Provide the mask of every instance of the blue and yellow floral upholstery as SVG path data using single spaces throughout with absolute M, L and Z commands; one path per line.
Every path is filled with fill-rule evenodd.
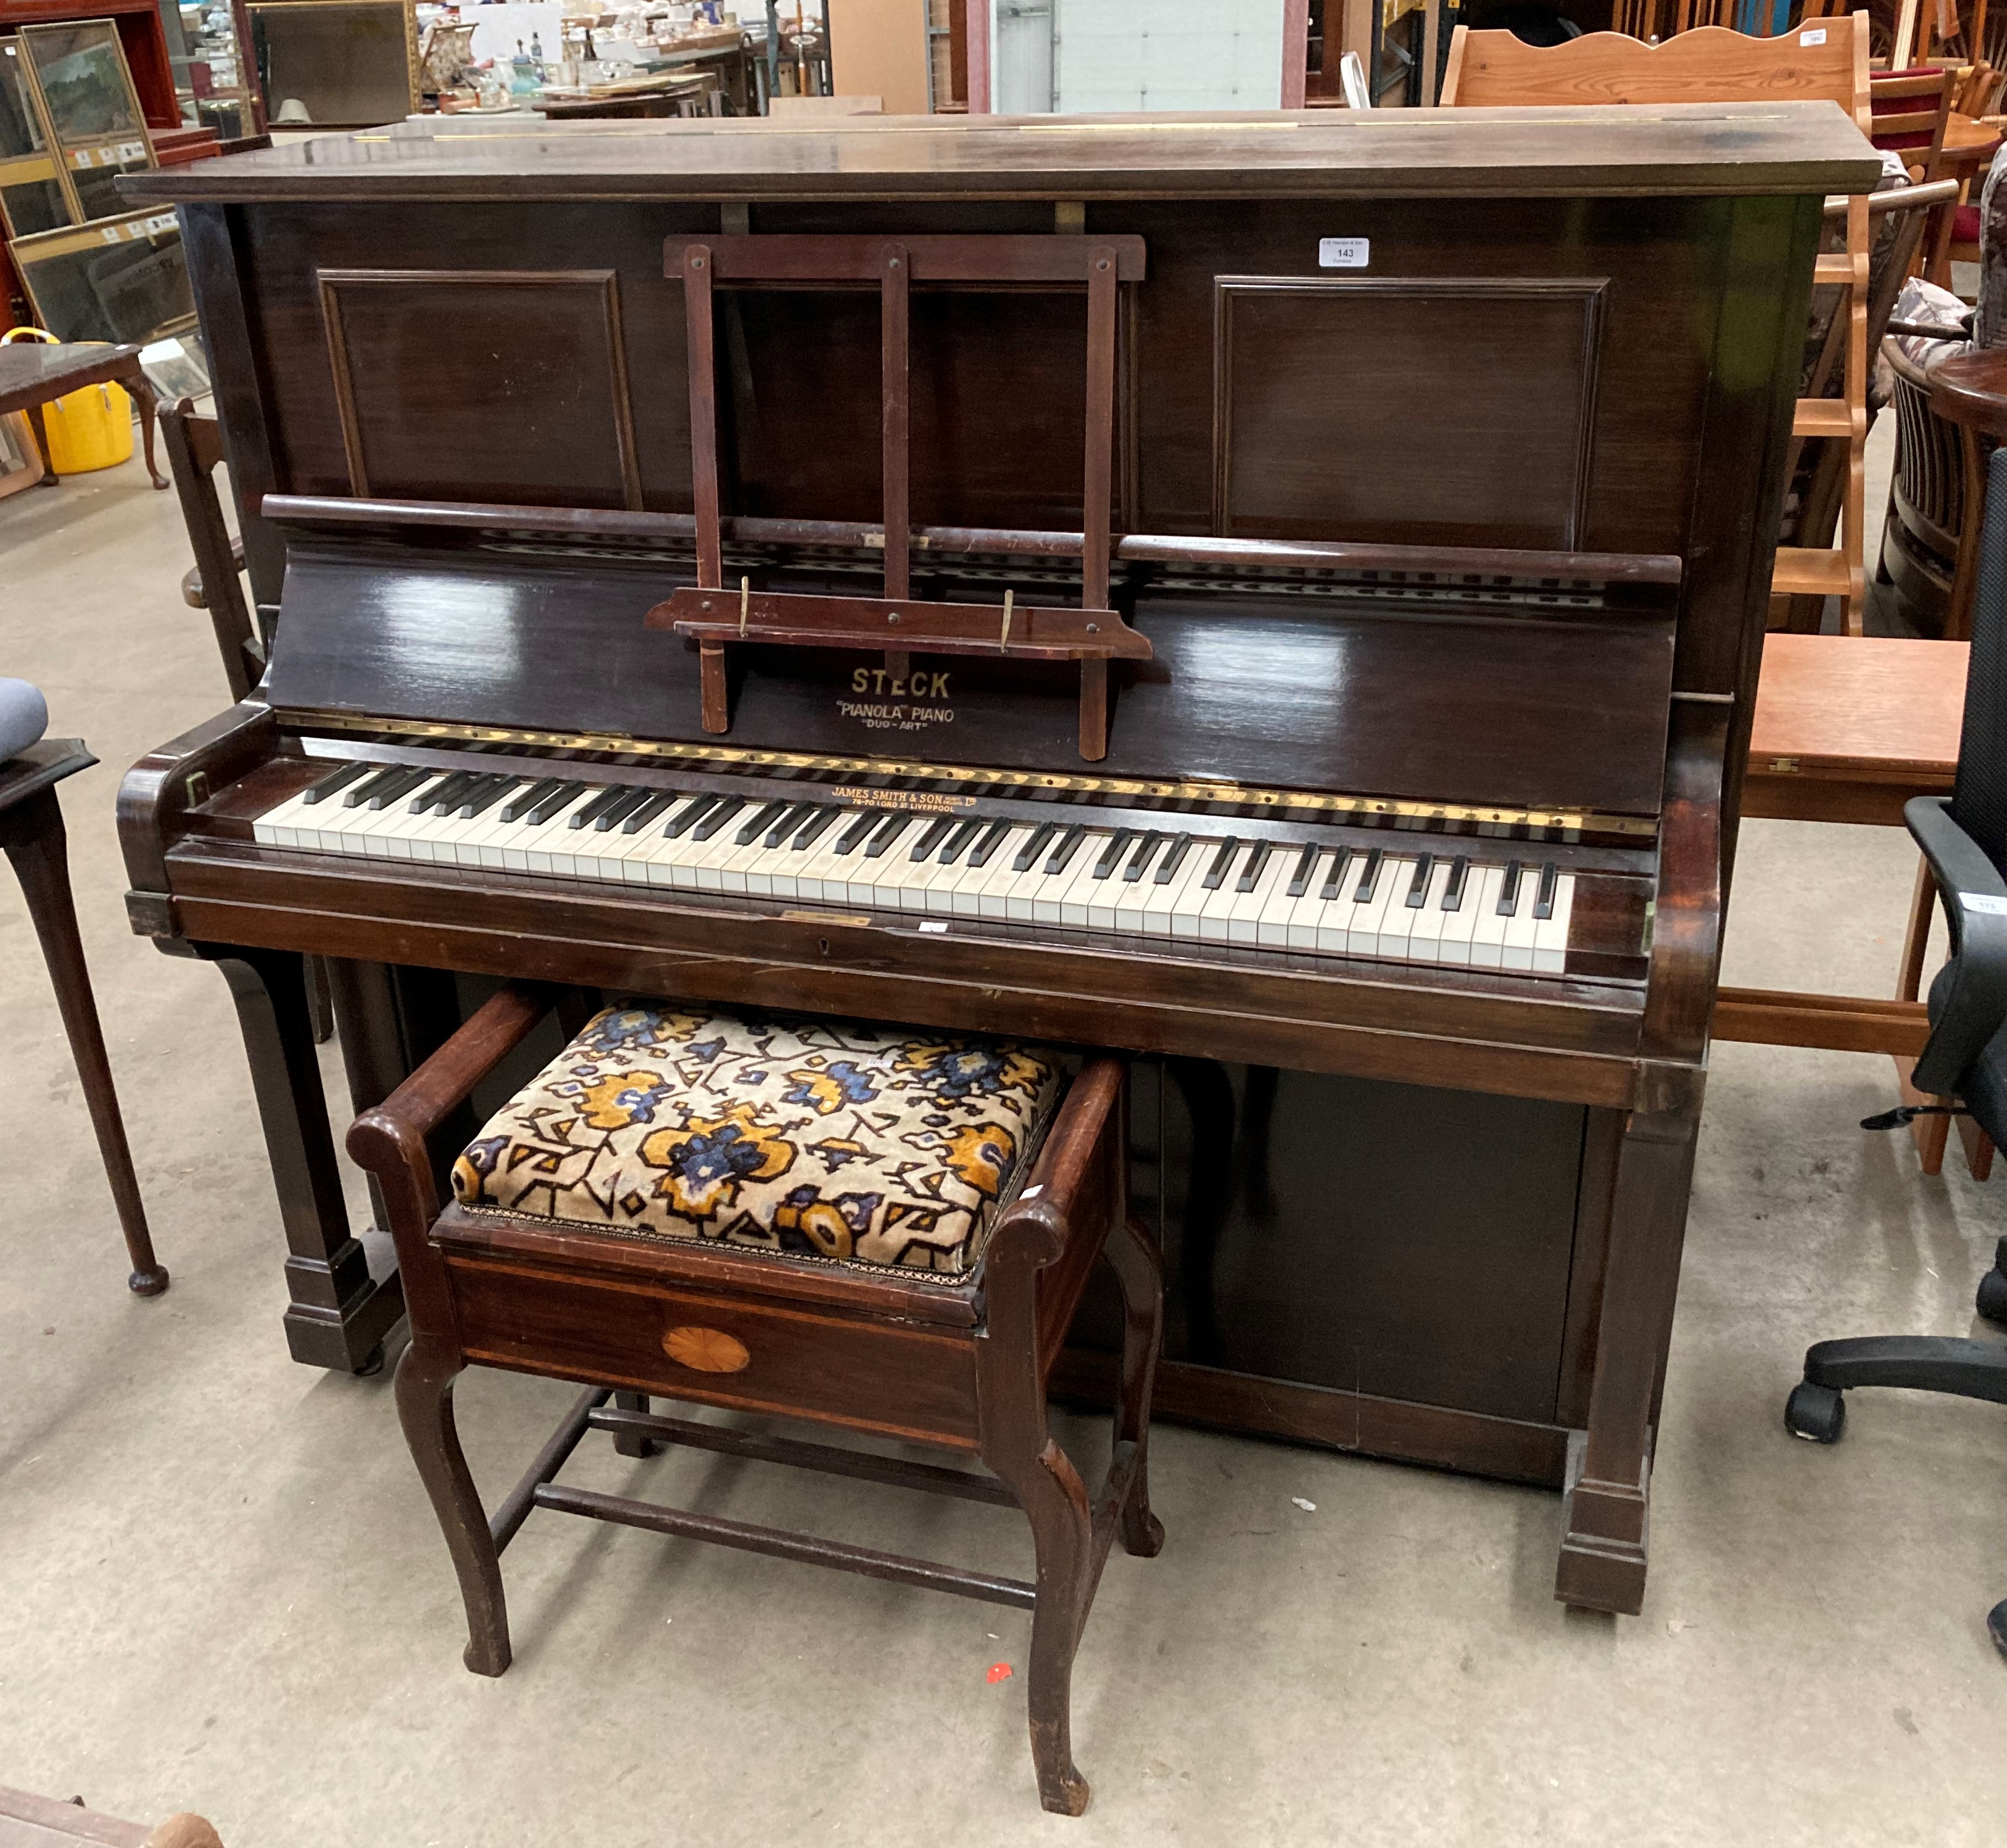
M 489 1123 L 455 1163 L 453 1183 L 460 1205 L 570 1222 L 640 1239 L 700 1240 L 793 1256 L 965 1276 L 976 1267 L 998 1205 L 1013 1197 L 1060 1092 L 1060 1066 L 1051 1053 L 1011 1043 L 634 1004 L 605 1010 Z

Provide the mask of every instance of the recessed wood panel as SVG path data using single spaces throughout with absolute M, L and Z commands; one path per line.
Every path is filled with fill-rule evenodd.
M 1437 544 L 1572 548 L 1580 541 L 1589 481 L 1604 282 L 1596 279 L 1220 277 L 1215 284 L 1213 531 L 1222 534 L 1304 539 L 1402 540 L 1424 528 Z
M 359 494 L 639 508 L 642 504 L 615 271 L 513 271 L 322 270 L 316 273 L 351 492 Z

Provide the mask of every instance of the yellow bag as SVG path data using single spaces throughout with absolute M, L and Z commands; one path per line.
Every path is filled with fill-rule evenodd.
M 76 390 L 42 407 L 41 413 L 49 453 L 48 465 L 56 475 L 63 476 L 113 467 L 129 459 L 134 449 L 131 396 L 116 382 L 108 381 Z M 55 337 L 41 329 L 21 326 L 0 336 L 0 344 L 22 337 L 55 343 Z M 108 343 L 77 343 L 103 347 Z

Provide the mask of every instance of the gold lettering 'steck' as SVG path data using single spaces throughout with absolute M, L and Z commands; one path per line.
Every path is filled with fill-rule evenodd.
M 853 671 L 851 684 L 852 693 L 890 696 L 893 697 L 945 698 L 948 696 L 949 674 L 947 671 L 922 672 L 904 677 L 894 676 L 888 669 L 859 667 Z

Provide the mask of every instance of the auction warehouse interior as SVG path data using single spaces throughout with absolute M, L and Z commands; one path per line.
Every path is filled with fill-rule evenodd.
M 1998 0 L 0 0 L 0 1848 L 590 1848 L 628 1844 L 1726 1845 L 1990 1844 L 2007 1658 L 2007 5 Z

